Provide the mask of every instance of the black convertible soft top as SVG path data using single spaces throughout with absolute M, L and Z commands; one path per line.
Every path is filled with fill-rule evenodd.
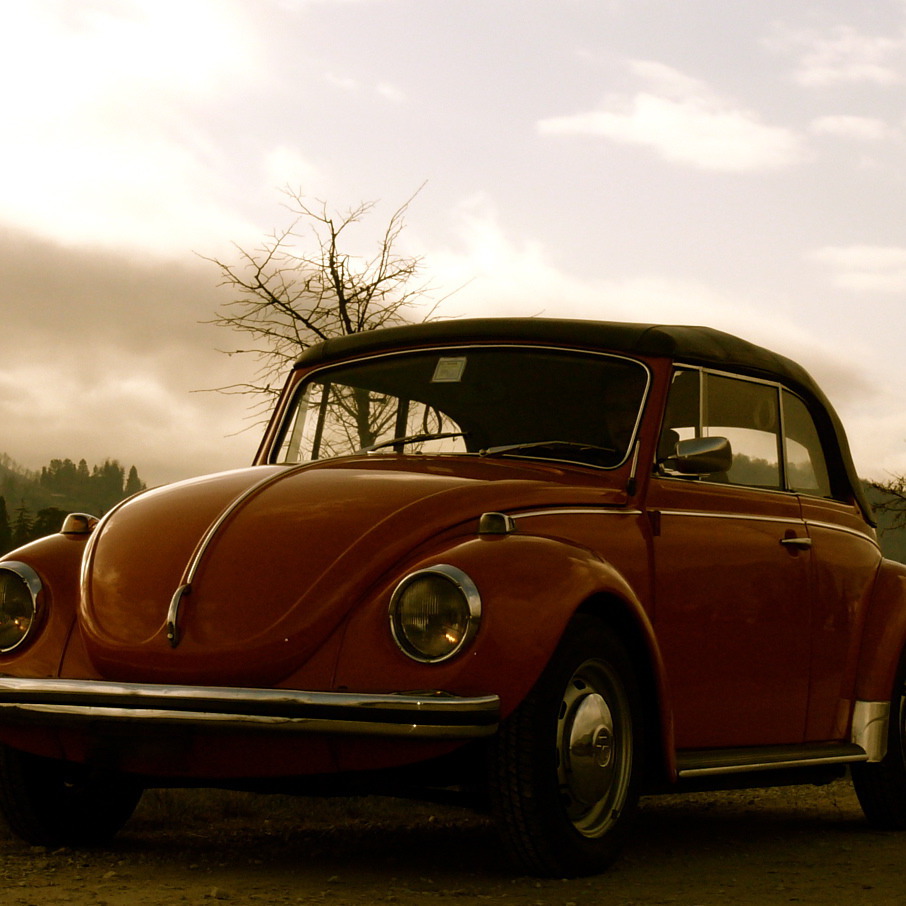
M 358 356 L 431 344 L 454 344 L 525 341 L 533 344 L 544 343 L 590 350 L 608 351 L 670 358 L 687 364 L 709 366 L 763 378 L 777 379 L 819 404 L 826 414 L 837 441 L 844 470 L 854 497 L 869 522 L 876 524 L 861 481 L 857 476 L 843 427 L 830 402 L 806 370 L 790 359 L 730 334 L 706 327 L 538 318 L 483 318 L 475 319 L 441 320 L 363 332 L 325 340 L 306 349 L 297 361 L 297 367 L 309 367 Z

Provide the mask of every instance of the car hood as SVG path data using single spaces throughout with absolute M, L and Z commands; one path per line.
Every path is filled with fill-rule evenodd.
M 296 466 L 262 466 L 204 477 L 145 492 L 117 507 L 99 524 L 85 554 L 79 624 L 87 655 L 105 678 L 127 681 L 192 682 L 245 685 L 271 685 L 300 667 L 358 601 L 408 553 L 440 532 L 460 526 L 475 533 L 481 512 L 550 505 L 621 503 L 626 495 L 597 485 L 581 489 L 566 483 L 557 467 L 517 465 L 498 460 L 456 462 L 441 460 L 406 467 L 406 457 Z M 167 623 L 175 593 L 184 586 L 177 614 L 178 639 L 167 638 Z

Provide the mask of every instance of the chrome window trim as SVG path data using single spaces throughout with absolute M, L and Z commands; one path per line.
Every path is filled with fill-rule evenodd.
M 299 691 L 295 690 L 119 683 L 88 680 L 0 678 L 0 717 L 6 722 L 60 724 L 61 719 L 91 728 L 102 722 L 163 726 L 177 724 L 210 729 L 239 727 L 297 733 L 432 739 L 478 738 L 495 733 L 499 719 L 499 698 L 495 695 L 462 697 L 433 692 L 397 694 Z
M 627 447 L 626 454 L 620 462 L 613 466 L 600 466 L 568 460 L 560 460 L 547 457 L 540 461 L 564 463 L 569 465 L 597 469 L 603 471 L 612 471 L 623 467 L 629 459 L 638 439 L 639 430 L 652 385 L 652 371 L 647 363 L 629 355 L 603 350 L 592 350 L 569 346 L 525 343 L 503 343 L 495 341 L 491 343 L 468 343 L 421 346 L 334 361 L 305 372 L 280 409 L 275 431 L 267 443 L 266 465 L 282 466 L 309 465 L 313 462 L 322 462 L 330 460 L 313 460 L 302 463 L 285 463 L 276 461 L 275 457 L 290 426 L 287 421 L 294 409 L 295 402 L 304 387 L 320 374 L 363 363 L 414 354 L 433 353 L 455 350 L 507 350 L 516 349 L 573 354 L 584 356 L 601 357 L 629 362 L 641 367 L 645 372 L 646 380 L 637 415 Z M 480 456 L 476 453 L 450 453 L 432 455 L 457 456 Z M 524 454 L 513 458 L 539 459 Z M 352 454 L 329 458 L 338 459 Z

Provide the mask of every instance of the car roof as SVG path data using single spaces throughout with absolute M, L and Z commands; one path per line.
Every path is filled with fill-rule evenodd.
M 674 358 L 697 364 L 730 367 L 782 377 L 807 386 L 814 383 L 804 370 L 789 359 L 735 336 L 708 327 L 540 318 L 484 318 L 472 319 L 440 320 L 362 332 L 329 339 L 313 345 L 302 354 L 298 361 L 299 366 L 308 366 L 351 356 L 378 352 L 430 343 L 545 342 L 584 348 Z
M 842 424 L 824 393 L 804 368 L 784 356 L 735 336 L 709 327 L 658 324 L 539 318 L 481 318 L 439 320 L 366 331 L 325 340 L 306 349 L 297 361 L 296 367 L 310 367 L 343 359 L 434 344 L 544 343 L 578 348 L 668 358 L 685 364 L 707 366 L 774 380 L 779 380 L 819 404 L 826 414 L 836 438 L 844 470 L 857 503 L 870 523 L 875 524 L 871 508 L 855 470 Z

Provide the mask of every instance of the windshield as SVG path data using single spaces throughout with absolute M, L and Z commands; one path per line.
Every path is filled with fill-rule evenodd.
M 648 370 L 638 362 L 616 356 L 574 353 L 519 347 L 483 347 L 412 352 L 374 358 L 320 371 L 300 387 L 286 420 L 274 462 L 296 463 L 366 452 L 377 454 L 472 454 L 570 460 L 607 468 L 619 465 L 628 455 L 648 381 Z

